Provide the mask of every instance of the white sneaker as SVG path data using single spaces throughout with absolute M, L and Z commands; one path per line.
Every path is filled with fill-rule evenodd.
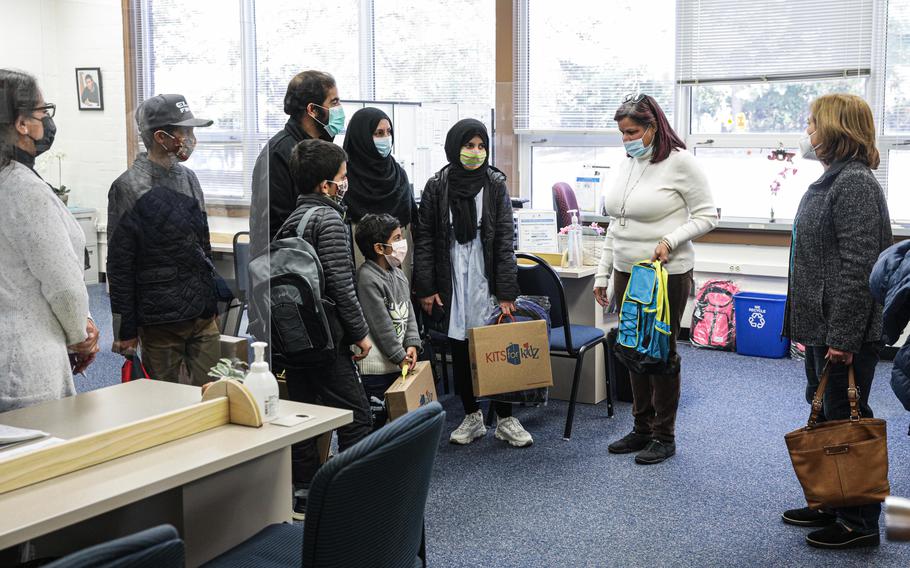
M 533 444 L 533 438 L 524 428 L 516 418 L 511 417 L 505 418 L 498 418 L 495 434 L 495 439 L 506 441 L 511 445 L 515 447 L 524 447 Z
M 479 410 L 471 414 L 466 415 L 461 425 L 452 432 L 450 436 L 450 442 L 462 445 L 470 444 L 473 440 L 486 435 L 486 429 L 482 411 Z

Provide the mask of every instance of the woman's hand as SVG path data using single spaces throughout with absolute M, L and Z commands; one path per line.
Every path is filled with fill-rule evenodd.
M 852 364 L 853 360 L 853 353 L 839 350 L 829 346 L 826 357 L 831 363 L 839 364 L 843 364 L 848 366 Z
M 100 348 L 98 345 L 99 331 L 92 319 L 87 319 L 86 332 L 87 338 L 80 343 L 68 346 L 68 349 L 73 352 L 83 355 L 93 355 L 99 352 Z
M 443 308 L 443 303 L 438 293 L 434 295 L 420 299 L 421 306 L 424 312 L 431 316 L 434 306 L 437 305 Z
M 406 368 L 410 371 L 416 365 L 418 353 L 417 352 L 417 347 L 411 346 L 406 349 L 406 355 L 405 359 L 401 363 L 401 368 Z
M 93 363 L 96 357 L 96 353 L 85 354 L 79 353 L 74 353 L 74 362 L 72 372 L 74 375 L 82 373 Z
M 652 255 L 651 261 L 659 260 L 662 264 L 668 263 L 670 250 L 668 245 L 663 241 L 659 242 Z
M 512 316 L 516 308 L 514 302 L 510 301 L 500 301 L 499 304 L 501 311 L 502 315 L 506 317 Z
M 609 305 L 608 291 L 608 287 L 595 287 L 593 290 L 594 297 L 599 305 L 605 308 Z

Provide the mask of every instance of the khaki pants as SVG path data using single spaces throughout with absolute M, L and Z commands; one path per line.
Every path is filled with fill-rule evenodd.
M 649 435 L 664 442 L 675 442 L 675 423 L 680 396 L 681 382 L 680 374 L 670 375 L 641 375 L 629 371 L 633 397 L 634 431 L 640 434 Z M 693 274 L 691 270 L 683 274 L 670 274 L 668 280 L 668 290 L 671 328 L 670 345 L 671 356 L 676 356 L 677 342 L 682 317 L 693 283 Z M 621 304 L 631 274 L 613 270 L 615 303 Z
M 200 386 L 215 379 L 207 376 L 208 371 L 217 363 L 221 356 L 220 335 L 216 317 L 165 324 L 144 326 L 139 329 L 139 335 L 142 361 L 151 378 L 171 382 L 179 382 L 180 369 L 183 364 L 189 373 L 193 385 Z

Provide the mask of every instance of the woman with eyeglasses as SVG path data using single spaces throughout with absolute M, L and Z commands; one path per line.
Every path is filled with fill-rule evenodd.
M 72 373 L 80 373 L 93 361 L 98 349 L 98 330 L 88 316 L 88 296 L 84 281 L 84 233 L 71 213 L 34 170 L 35 155 L 48 148 L 55 106 L 45 102 L 35 79 L 22 72 L 0 69 L 0 267 L 0 356 L 0 412 L 76 394 Z
M 357 223 L 367 214 L 390 214 L 398 220 L 405 240 L 411 249 L 413 242 L 411 228 L 416 218 L 416 203 L 406 171 L 392 156 L 394 137 L 393 125 L 387 114 L 378 108 L 366 107 L 353 114 L 347 127 L 343 146 L 348 155 L 348 176 L 349 188 L 344 197 L 348 217 L 354 225 L 355 231 Z M 401 267 L 407 277 L 411 276 L 411 255 L 409 251 Z M 355 263 L 358 267 L 364 263 L 364 258 L 358 247 L 354 247 Z
M 511 203 L 504 174 L 488 164 L 489 135 L 484 124 L 474 119 L 465 119 L 456 123 L 447 134 L 444 147 L 448 163 L 428 181 L 421 197 L 418 229 L 416 233 L 413 282 L 416 294 L 432 325 L 448 336 L 457 390 L 461 396 L 466 418 L 450 435 L 450 442 L 465 445 L 486 434 L 483 416 L 473 391 L 467 336 L 471 328 L 482 326 L 498 303 L 504 315 L 511 315 L 518 294 L 517 267 L 513 249 L 514 235 Z M 511 404 L 495 401 L 491 406 L 498 418 L 495 437 L 515 447 L 524 447 L 533 444 L 532 437 L 512 414 Z
M 609 452 L 618 454 L 637 453 L 635 461 L 640 464 L 658 464 L 675 454 L 675 424 L 681 386 L 679 362 L 676 346 L 681 317 L 693 284 L 694 249 L 691 241 L 713 229 L 717 223 L 716 209 L 706 177 L 685 145 L 671 127 L 664 113 L 653 97 L 644 94 L 625 98 L 615 114 L 627 155 L 618 167 L 614 183 L 605 196 L 605 207 L 611 218 L 603 246 L 603 252 L 595 279 L 594 298 L 603 306 L 608 305 L 608 279 L 613 278 L 613 295 L 617 304 L 622 302 L 633 264 L 643 260 L 659 260 L 669 272 L 668 289 L 671 321 L 670 356 L 665 374 L 644 375 L 630 372 L 633 400 L 634 430 L 608 446 Z

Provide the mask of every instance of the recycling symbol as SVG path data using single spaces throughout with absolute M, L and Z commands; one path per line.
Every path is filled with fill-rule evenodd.
M 753 312 L 749 318 L 749 324 L 753 327 L 759 329 L 763 328 L 765 324 L 765 319 L 762 314 L 758 312 Z

